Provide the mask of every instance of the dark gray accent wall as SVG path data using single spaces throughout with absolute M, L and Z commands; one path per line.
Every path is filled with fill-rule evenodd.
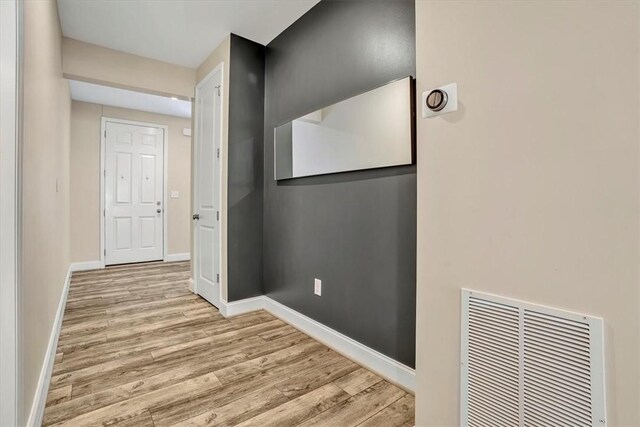
M 267 46 L 266 54 L 264 151 L 264 292 L 273 299 L 409 366 L 415 366 L 416 166 L 406 166 L 304 178 L 276 182 L 273 178 L 273 128 L 287 121 L 394 80 L 415 74 L 415 5 L 413 1 L 326 1 L 319 3 Z M 314 278 L 322 279 L 322 297 L 313 295 Z
M 228 300 L 233 301 L 262 294 L 263 261 L 262 257 L 263 217 L 263 156 L 265 47 L 259 44 L 232 34 L 230 41 L 229 109 L 228 128 Z

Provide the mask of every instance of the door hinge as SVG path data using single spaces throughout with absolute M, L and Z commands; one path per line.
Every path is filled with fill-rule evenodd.
M 216 152 L 217 158 L 220 158 L 220 149 L 218 148 Z
M 219 220 L 219 211 L 216 211 L 216 220 L 220 221 Z
M 107 134 L 106 129 L 104 132 L 104 136 L 106 139 Z
M 104 256 L 106 256 L 106 249 L 104 249 L 103 252 Z
M 103 176 L 106 177 L 106 170 L 107 169 L 103 170 Z
M 106 209 L 103 209 L 103 216 L 106 216 Z
M 214 87 L 217 89 L 217 95 L 220 96 L 221 94 L 220 85 Z
M 219 283 L 220 279 L 219 281 L 219 275 L 217 272 L 216 277 L 216 283 Z

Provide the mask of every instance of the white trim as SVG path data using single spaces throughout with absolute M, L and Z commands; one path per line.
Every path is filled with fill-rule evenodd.
M 22 397 L 20 334 L 20 283 L 21 223 L 20 182 L 21 132 L 21 72 L 22 50 L 22 1 L 0 1 L 0 184 L 0 420 L 7 425 L 21 425 L 21 405 Z
M 169 198 L 168 189 L 168 162 L 169 154 L 168 150 L 169 146 L 169 138 L 168 126 L 152 123 L 113 118 L 102 116 L 101 121 L 100 146 L 100 214 L 100 268 L 106 268 L 105 255 L 105 183 L 104 178 L 106 150 L 106 139 L 105 134 L 107 122 L 157 128 L 163 130 L 163 199 L 162 203 L 163 214 L 162 218 L 163 222 L 163 260 L 166 260 L 168 253 L 168 202 Z
M 267 311 L 329 347 L 393 383 L 411 392 L 415 391 L 416 385 L 415 370 L 328 327 L 274 300 L 266 296 L 260 296 L 232 302 L 221 301 L 220 311 L 223 316 L 230 317 L 262 309 Z
M 237 301 L 229 302 L 222 299 L 220 301 L 220 305 L 219 312 L 225 317 L 231 317 L 250 312 L 260 310 L 265 308 L 265 296 L 258 296 Z
M 167 262 L 190 261 L 190 253 L 188 252 L 186 253 L 181 253 L 169 254 L 164 257 L 164 261 Z
M 60 334 L 64 312 L 70 285 L 72 271 L 69 267 L 65 280 L 56 315 L 51 332 L 47 349 L 41 370 L 28 420 L 26 425 L 35 427 L 41 425 L 45 409 L 47 396 L 51 379 L 57 349 L 58 339 Z
M 218 241 L 219 245 L 218 255 L 219 259 L 219 303 L 221 307 L 225 302 L 222 297 L 222 287 L 226 282 L 226 274 L 227 269 L 223 265 L 223 259 L 222 255 L 226 248 L 222 243 L 222 230 L 226 225 L 226 220 L 227 214 L 222 204 L 223 186 L 222 164 L 226 161 L 226 154 L 224 140 L 223 124 L 225 119 L 224 112 L 224 89 L 225 91 L 224 61 L 222 61 L 201 80 L 196 84 L 193 105 L 194 128 L 191 133 L 196 137 L 192 139 L 193 154 L 192 159 L 192 213 L 195 213 L 198 205 L 197 198 L 197 184 L 198 172 L 197 163 L 198 141 L 198 114 L 197 110 L 198 102 L 198 95 L 201 87 L 205 84 L 217 74 L 220 73 L 220 148 L 219 165 L 218 169 L 219 193 L 218 205 L 220 210 Z M 193 265 L 192 272 L 195 277 L 191 277 L 190 288 L 194 293 L 198 294 L 196 275 L 198 270 L 197 259 L 198 245 L 196 227 L 194 221 L 192 221 L 193 259 Z
M 103 268 L 102 264 L 100 260 L 95 260 L 97 261 L 93 261 L 81 262 L 71 263 L 70 268 L 72 272 L 92 270 L 99 269 Z

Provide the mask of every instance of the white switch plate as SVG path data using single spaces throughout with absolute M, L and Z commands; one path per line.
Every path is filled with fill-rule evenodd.
M 428 118 L 437 116 L 448 113 L 457 111 L 458 107 L 457 98 L 457 83 L 453 83 L 441 87 L 433 88 L 427 90 L 422 93 L 422 118 Z M 429 93 L 437 89 L 438 89 L 447 93 L 447 103 L 443 109 L 439 111 L 434 111 L 430 110 L 427 106 L 426 100 Z
M 178 191 L 172 190 L 174 191 L 171 191 L 170 197 L 174 199 L 180 198 L 179 197 L 179 191 Z
M 189 128 L 183 128 L 183 131 L 182 132 L 184 136 L 191 136 L 191 129 Z
M 322 283 L 320 279 L 314 279 L 314 294 L 318 296 L 321 296 L 321 291 Z

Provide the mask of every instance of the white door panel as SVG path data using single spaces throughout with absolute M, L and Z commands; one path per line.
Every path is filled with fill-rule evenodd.
M 198 293 L 214 305 L 219 307 L 220 295 L 220 232 L 219 228 L 220 192 L 220 161 L 219 154 L 220 146 L 221 106 L 221 98 L 219 89 L 222 81 L 221 70 L 196 88 L 196 125 L 195 194 L 194 213 L 200 218 L 195 220 L 195 286 Z
M 164 129 L 107 121 L 105 125 L 106 136 L 105 147 L 105 265 L 150 261 L 163 259 L 164 249 L 163 235 L 164 197 L 163 169 L 164 161 Z

